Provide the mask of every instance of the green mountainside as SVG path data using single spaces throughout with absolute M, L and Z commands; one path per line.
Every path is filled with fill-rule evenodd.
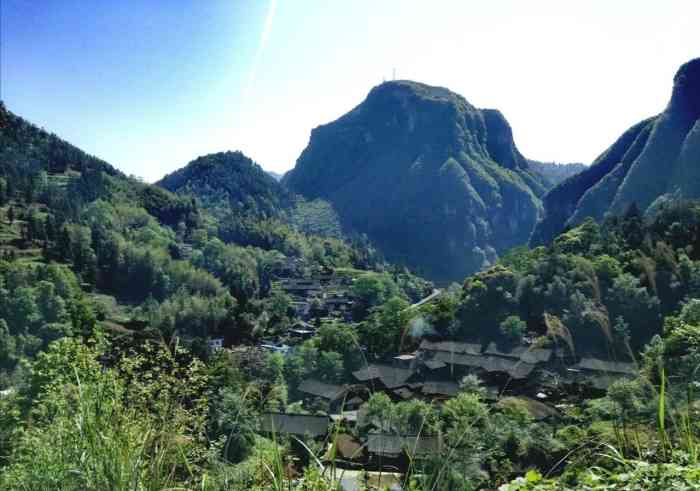
M 337 213 L 330 204 L 320 199 L 309 201 L 291 192 L 244 154 L 238 151 L 212 154 L 197 158 L 182 168 L 164 177 L 155 185 L 176 194 L 182 199 L 196 201 L 204 213 L 210 230 L 214 231 L 215 235 L 226 242 L 274 250 L 291 257 L 315 257 L 314 261 L 327 266 L 342 266 L 334 260 L 326 261 L 320 250 L 334 251 L 328 257 L 353 257 L 353 265 L 364 267 L 373 267 L 382 262 L 377 252 L 364 237 L 344 235 Z
M 543 200 L 545 211 L 543 218 L 536 226 L 531 241 L 534 245 L 548 242 L 567 227 L 581 223 L 588 216 L 601 220 L 607 212 L 619 214 L 634 204 L 642 213 L 660 201 L 682 198 L 697 198 L 700 194 L 700 99 L 700 59 L 695 59 L 682 66 L 675 75 L 671 101 L 662 113 L 639 123 L 628 130 L 587 169 L 563 182 L 547 193 Z
M 500 111 L 476 109 L 462 97 L 445 89 L 408 81 L 385 82 L 371 90 L 365 101 L 336 121 L 313 129 L 308 145 L 299 158 L 294 169 L 285 175 L 282 183 L 309 199 L 321 198 L 332 203 L 346 228 L 366 234 L 390 260 L 411 266 L 429 277 L 442 280 L 457 280 L 494 262 L 502 251 L 525 242 L 541 212 L 540 196 L 546 191 L 545 180 L 531 168 L 514 144 L 510 127 Z
M 198 197 L 207 208 L 215 212 L 217 208 L 224 207 L 218 214 L 231 211 L 261 218 L 277 216 L 292 205 L 292 195 L 273 177 L 241 152 L 223 152 L 199 157 L 181 169 L 164 177 L 156 184 L 170 191 L 191 194 Z

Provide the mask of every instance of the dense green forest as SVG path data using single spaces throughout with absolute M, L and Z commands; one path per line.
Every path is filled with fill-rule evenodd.
M 326 246 L 343 247 L 339 241 L 327 240 L 345 238 L 346 242 L 357 243 L 359 249 L 370 249 L 367 238 L 356 234 L 349 234 L 344 231 L 336 212 L 330 203 L 319 199 L 309 201 L 293 193 L 241 152 L 225 152 L 201 157 L 191 162 L 181 169 L 163 178 L 158 185 L 172 192 L 194 198 L 216 219 L 215 224 L 219 229 L 219 236 L 228 241 L 243 245 L 251 245 L 268 248 L 278 248 L 274 236 L 294 236 L 301 232 L 311 237 L 322 237 L 326 239 Z M 377 257 L 368 261 L 379 261 Z

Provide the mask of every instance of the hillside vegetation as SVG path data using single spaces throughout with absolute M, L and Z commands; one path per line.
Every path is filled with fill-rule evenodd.
M 250 159 L 240 152 L 223 152 L 198 158 L 179 170 L 166 176 L 156 184 L 172 192 L 188 193 L 198 197 L 203 204 L 217 214 L 225 214 L 231 212 L 265 218 L 278 216 L 281 212 L 291 206 L 292 196 L 278 181 Z
M 352 264 L 368 267 L 381 263 L 380 255 L 364 236 L 345 233 L 335 210 L 328 202 L 319 199 L 308 201 L 288 190 L 249 158 L 240 152 L 224 152 L 200 157 L 177 171 L 164 177 L 157 185 L 178 195 L 184 200 L 191 200 L 198 203 L 207 216 L 208 228 L 224 241 L 238 244 L 276 250 L 293 257 L 314 255 L 316 259 L 323 255 L 320 248 L 336 250 L 335 255 L 353 256 Z M 332 261 L 320 261 L 327 266 L 348 266 Z

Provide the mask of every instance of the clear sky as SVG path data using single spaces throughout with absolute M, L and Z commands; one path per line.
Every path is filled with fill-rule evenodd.
M 465 96 L 474 106 L 499 108 L 511 123 L 519 149 L 529 158 L 550 161 L 589 163 L 629 126 L 662 110 L 669 99 L 673 74 L 682 63 L 700 55 L 700 1 L 694 0 L 235 0 L 0 0 L 2 26 L 1 95 L 9 109 L 128 172 L 152 181 L 205 153 L 240 149 L 268 170 L 283 171 L 292 168 L 315 126 L 332 121 L 362 101 L 370 89 L 396 72 L 398 78 L 445 86 Z

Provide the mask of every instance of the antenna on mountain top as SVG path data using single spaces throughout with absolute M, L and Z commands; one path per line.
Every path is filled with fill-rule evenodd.
M 396 70 L 397 69 L 393 68 L 392 76 L 392 80 L 395 80 L 396 78 Z

